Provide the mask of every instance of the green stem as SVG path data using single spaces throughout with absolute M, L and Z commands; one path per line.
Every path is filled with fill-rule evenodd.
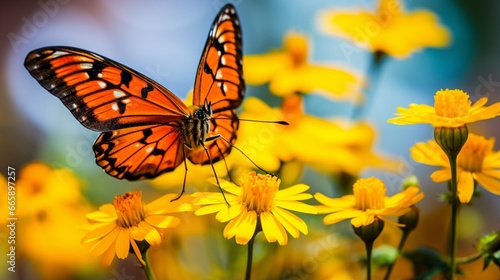
M 470 263 L 482 258 L 483 257 L 483 253 L 482 252 L 478 252 L 470 256 L 458 258 L 456 258 L 456 263 L 459 264 L 465 264 Z
M 409 235 L 409 232 L 404 231 L 398 246 L 397 251 L 397 257 L 394 261 L 394 262 L 390 264 L 387 270 L 385 275 L 384 280 L 388 280 L 389 279 L 396 262 L 401 254 L 403 248 Z
M 152 270 L 151 264 L 148 257 L 147 251 L 142 254 L 142 257 L 145 263 L 145 265 L 143 265 L 143 269 L 145 273 L 148 280 L 154 280 L 156 279 L 154 274 Z
M 247 264 L 246 269 L 245 280 L 250 280 L 251 278 L 252 263 L 253 257 L 253 253 L 254 241 L 257 231 L 256 231 L 248 243 L 248 249 Z
M 452 209 L 451 218 L 451 230 L 449 254 L 450 260 L 450 264 L 449 279 L 454 279 L 454 273 L 456 270 L 456 257 L 455 259 L 456 251 L 456 236 L 457 214 L 458 210 L 457 181 L 457 155 L 449 155 L 449 159 L 451 171 L 451 205 Z
M 366 278 L 367 280 L 371 280 L 371 266 L 373 243 L 373 241 L 366 241 L 365 244 L 367 256 L 367 276 Z

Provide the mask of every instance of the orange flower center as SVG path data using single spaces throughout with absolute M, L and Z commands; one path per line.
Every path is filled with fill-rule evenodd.
M 384 209 L 384 200 L 386 193 L 386 189 L 383 182 L 379 179 L 374 177 L 369 178 L 362 178 L 356 181 L 353 187 L 353 191 L 355 199 L 355 208 L 364 211 L 368 209 Z
M 452 90 L 447 89 L 436 92 L 434 105 L 435 111 L 438 116 L 449 118 L 459 118 L 468 115 L 470 109 L 471 103 L 469 99 L 469 95 L 463 91 L 458 89 Z
M 276 177 L 272 176 L 268 174 L 265 175 L 257 174 L 255 172 L 251 172 L 244 175 L 240 183 L 242 190 L 242 197 L 241 195 L 242 204 L 246 207 L 248 211 L 254 211 L 258 214 L 265 212 L 269 212 L 272 208 L 274 200 L 275 195 L 279 188 L 280 180 Z
M 137 226 L 140 222 L 144 220 L 146 215 L 145 216 L 144 206 L 142 200 L 142 194 L 136 188 L 134 192 L 128 192 L 121 196 L 119 195 L 115 196 L 113 203 L 117 214 L 117 223 L 120 227 L 125 228 L 129 228 L 133 226 Z
M 467 141 L 464 145 L 458 156 L 457 161 L 458 166 L 467 171 L 472 172 L 478 172 L 482 170 L 482 166 L 485 156 L 492 151 L 495 142 L 494 138 L 487 139 L 482 136 L 479 136 L 471 133 L 468 137 Z

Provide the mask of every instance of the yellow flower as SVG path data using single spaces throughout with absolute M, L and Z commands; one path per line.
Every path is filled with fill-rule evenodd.
M 330 198 L 320 193 L 315 193 L 314 198 L 324 205 L 318 207 L 318 213 L 332 213 L 324 217 L 324 224 L 333 224 L 351 218 L 351 224 L 355 227 L 370 225 L 377 218 L 389 223 L 396 224 L 386 217 L 398 217 L 409 211 L 410 207 L 422 199 L 425 195 L 420 192 L 418 187 L 412 186 L 397 194 L 391 197 L 386 197 L 386 189 L 383 182 L 379 179 L 374 177 L 358 179 L 353 186 L 353 195 L 347 195 L 340 198 Z
M 25 257 L 31 262 L 43 279 L 61 279 L 70 278 L 83 269 L 88 269 L 94 264 L 94 260 L 88 256 L 80 243 L 82 232 L 79 228 L 85 221 L 84 215 L 91 209 L 91 205 L 82 195 L 80 191 L 82 183 L 69 169 L 54 169 L 46 164 L 39 162 L 28 163 L 23 169 L 17 170 L 15 186 L 16 196 L 16 206 L 14 216 L 18 218 L 16 229 L 16 248 L 19 254 Z
M 83 198 L 80 192 L 80 187 L 82 183 L 70 170 L 64 169 L 53 169 L 45 163 L 39 162 L 32 162 L 23 167 L 18 174 L 19 176 L 17 192 L 18 200 L 23 202 L 21 207 L 18 208 L 17 214 L 21 216 L 28 215 L 35 215 L 41 211 L 53 208 L 56 205 L 68 205 L 79 201 Z
M 180 223 L 180 219 L 176 217 L 168 215 L 173 213 L 180 212 L 191 211 L 192 207 L 190 203 L 191 198 L 186 194 L 179 199 L 171 202 L 178 194 L 167 194 L 146 205 L 142 201 L 142 193 L 136 189 L 134 192 L 127 192 L 124 196 L 116 195 L 112 204 L 106 204 L 100 207 L 98 211 L 93 212 L 87 215 L 87 218 L 91 224 L 89 232 L 83 237 L 82 243 L 91 243 L 90 255 L 94 256 L 103 255 L 103 262 L 105 266 L 109 266 L 113 260 L 115 253 L 119 259 L 125 259 L 128 255 L 131 246 L 135 254 L 142 264 L 145 265 L 144 261 L 136 241 L 145 241 L 151 245 L 159 245 L 161 242 L 161 235 L 165 229 L 175 227 Z
M 312 64 L 307 61 L 308 53 L 308 44 L 306 36 L 296 33 L 288 33 L 284 39 L 284 49 L 279 51 L 274 51 L 267 54 L 253 55 L 246 55 L 243 62 L 246 83 L 250 85 L 259 85 L 269 82 L 270 91 L 277 96 L 286 96 L 297 92 L 304 93 L 316 92 L 326 94 L 327 97 L 338 99 L 346 99 L 356 101 L 360 98 L 361 81 L 359 77 L 342 69 L 336 68 L 329 66 Z
M 361 10 L 356 12 L 333 10 L 320 13 L 319 22 L 321 30 L 327 34 L 343 37 L 355 42 L 357 45 L 365 47 L 374 52 L 382 52 L 397 58 L 404 58 L 410 56 L 413 52 L 418 51 L 426 47 L 445 47 L 449 45 L 451 40 L 449 31 L 438 23 L 439 20 L 435 14 L 426 10 L 422 10 L 411 12 L 405 12 L 400 1 L 394 0 L 381 0 L 376 12 Z
M 493 118 L 500 115 L 500 103 L 495 103 L 490 106 L 484 106 L 488 100 L 486 97 L 479 99 L 476 103 L 472 104 L 467 93 L 459 89 L 453 90 L 441 90 L 436 92 L 434 107 L 424 104 L 410 104 L 408 108 L 398 107 L 394 118 L 387 120 L 390 123 L 402 125 L 428 123 L 435 127 L 459 127 L 465 124 L 487 119 Z
M 500 151 L 493 151 L 495 140 L 494 138 L 487 139 L 484 137 L 469 132 L 468 139 L 462 148 L 457 159 L 458 197 L 462 203 L 467 203 L 471 200 L 474 190 L 474 180 L 487 190 L 497 195 L 500 195 Z M 446 155 L 434 140 L 431 140 L 426 143 L 416 143 L 410 150 L 412 158 L 417 162 L 429 165 L 442 167 L 443 169 L 434 172 L 430 175 L 434 182 L 442 182 L 451 180 L 451 171 L 448 159 Z
M 368 123 L 361 123 L 343 124 L 337 121 L 324 120 L 315 116 L 304 114 L 302 107 L 302 101 L 300 95 L 292 95 L 285 98 L 281 108 L 272 108 L 257 98 L 247 98 L 243 105 L 243 111 L 240 116 L 247 119 L 286 120 L 290 125 L 284 126 L 245 122 L 241 122 L 236 145 L 241 149 L 262 168 L 268 171 L 275 171 L 279 169 L 282 162 L 289 162 L 293 160 L 308 164 L 323 172 L 329 173 L 344 172 L 354 175 L 358 174 L 365 167 L 387 167 L 393 163 L 389 160 L 384 159 L 373 151 L 373 147 L 375 139 L 375 130 Z M 230 156 L 248 167 L 253 167 L 239 153 L 233 152 Z
M 216 219 L 221 222 L 229 221 L 224 230 L 224 237 L 229 239 L 235 237 L 236 243 L 244 245 L 249 242 L 260 226 L 268 242 L 277 242 L 281 245 L 287 244 L 288 240 L 287 231 L 293 238 L 298 238 L 301 232 L 306 235 L 308 231 L 306 223 L 301 219 L 287 210 L 291 210 L 299 212 L 313 214 L 317 213 L 316 208 L 299 201 L 309 199 L 313 196 L 304 192 L 310 188 L 303 184 L 296 185 L 283 190 L 279 190 L 280 180 L 270 175 L 263 175 L 251 172 L 242 176 L 239 186 L 227 181 L 222 181 L 221 186 L 224 190 L 228 205 L 220 192 L 214 193 L 201 192 L 193 194 L 196 199 L 194 205 L 204 205 L 194 213 L 198 216 L 217 212 Z

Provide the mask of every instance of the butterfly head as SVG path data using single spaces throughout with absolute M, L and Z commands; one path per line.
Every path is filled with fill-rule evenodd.
M 211 102 L 205 100 L 204 104 L 199 106 L 194 110 L 193 114 L 194 118 L 200 121 L 209 121 L 213 113 Z

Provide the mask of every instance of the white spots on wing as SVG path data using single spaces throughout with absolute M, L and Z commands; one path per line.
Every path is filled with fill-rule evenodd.
M 76 103 L 72 103 L 71 106 L 72 109 L 76 109 L 77 107 Z
M 92 67 L 93 67 L 91 63 L 81 63 L 80 66 L 81 69 L 92 69 Z
M 235 25 L 238 26 L 240 25 L 239 20 L 235 19 L 234 22 Z
M 102 78 L 103 76 L 103 74 L 102 73 L 98 73 L 97 76 L 98 78 Z
M 225 36 L 219 36 L 218 38 L 218 42 L 221 44 L 223 44 L 225 40 Z
M 222 55 L 221 60 L 222 65 L 226 65 L 226 60 L 224 56 L 223 57 Z
M 218 79 L 222 79 L 223 78 L 222 71 L 219 69 L 216 74 L 215 78 Z
M 87 117 L 83 115 L 80 117 L 80 122 L 85 122 L 87 119 Z
M 104 89 L 106 87 L 106 83 L 103 81 L 97 81 L 98 86 L 102 89 Z
M 131 100 L 127 98 L 128 99 L 124 99 L 123 98 L 122 103 L 126 104 L 130 103 Z
M 111 106 L 112 110 L 117 111 L 119 110 L 119 108 L 117 104 L 118 103 L 113 103 Z
M 52 57 L 51 55 L 52 58 L 56 58 L 60 56 L 68 54 L 67 52 L 61 51 L 54 51 L 56 52 L 52 53 Z
M 114 90 L 113 93 L 114 97 L 118 99 L 118 98 L 125 97 L 126 95 L 125 93 L 119 90 Z
M 227 84 L 223 84 L 223 92 L 226 93 L 228 92 L 228 88 Z
M 224 14 L 221 19 L 222 21 L 229 20 L 230 19 L 230 15 L 226 14 Z M 227 10 L 224 12 L 229 13 L 229 9 L 225 9 Z
M 147 152 L 145 153 L 149 153 L 148 154 L 152 152 L 154 149 L 154 147 L 152 146 L 148 147 L 147 147 L 145 151 Z
M 53 83 L 52 82 L 49 86 L 50 89 L 54 89 L 55 88 L 55 84 Z

